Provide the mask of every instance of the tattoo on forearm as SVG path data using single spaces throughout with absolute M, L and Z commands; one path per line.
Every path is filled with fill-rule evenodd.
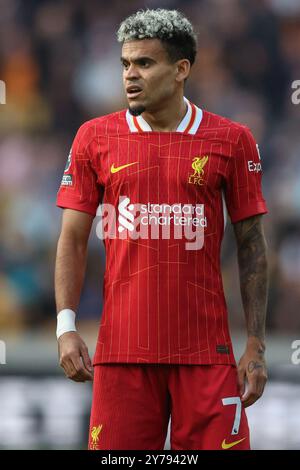
M 246 318 L 248 334 L 250 336 L 255 336 L 264 341 L 265 331 L 265 323 L 267 300 L 268 280 L 266 250 L 266 245 L 261 220 L 261 216 L 255 216 L 235 224 L 234 229 L 238 246 L 238 261 L 239 265 L 241 294 Z

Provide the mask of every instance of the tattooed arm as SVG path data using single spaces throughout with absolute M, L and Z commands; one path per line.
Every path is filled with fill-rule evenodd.
M 268 280 L 266 250 L 266 243 L 263 230 L 261 214 L 241 221 L 234 224 L 234 230 L 236 238 L 238 251 L 238 258 L 240 281 L 240 287 L 246 321 L 248 338 L 245 351 L 238 364 L 238 373 L 243 405 L 246 407 L 252 405 L 262 395 L 267 378 L 267 374 L 266 365 L 264 357 L 265 345 L 265 324 L 267 300 Z M 249 383 L 245 392 L 245 381 Z

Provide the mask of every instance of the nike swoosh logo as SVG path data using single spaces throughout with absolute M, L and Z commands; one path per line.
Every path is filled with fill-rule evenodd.
M 246 439 L 247 438 L 242 438 L 242 439 L 230 443 L 226 443 L 226 442 L 225 438 L 222 443 L 222 449 L 228 449 L 238 444 Z
M 114 164 L 112 164 L 111 169 L 111 173 L 115 173 L 127 167 L 138 163 L 139 162 L 132 162 L 134 163 L 129 163 L 124 165 L 118 166 L 120 167 L 115 167 Z

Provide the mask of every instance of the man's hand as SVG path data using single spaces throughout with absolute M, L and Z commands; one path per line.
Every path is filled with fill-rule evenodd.
M 250 337 L 248 340 L 246 349 L 238 364 L 238 376 L 240 389 L 242 397 L 241 400 L 244 407 L 250 406 L 258 400 L 262 396 L 267 379 L 267 370 L 264 355 L 264 346 L 258 338 Z M 247 391 L 246 386 L 245 382 L 247 382 Z
M 60 336 L 58 340 L 58 350 L 60 366 L 64 369 L 65 375 L 72 380 L 79 382 L 84 382 L 88 380 L 93 380 L 93 371 L 90 357 L 89 356 L 87 347 L 77 332 L 70 331 Z

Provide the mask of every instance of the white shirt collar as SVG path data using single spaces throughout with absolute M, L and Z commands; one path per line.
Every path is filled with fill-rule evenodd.
M 202 110 L 188 100 L 184 96 L 184 100 L 187 105 L 187 111 L 181 122 L 179 124 L 175 132 L 186 132 L 190 134 L 195 134 L 198 129 L 200 125 L 202 120 L 203 114 Z M 129 128 L 131 132 L 152 132 L 152 128 L 141 115 L 137 116 L 132 116 L 128 109 L 126 112 L 126 118 Z

